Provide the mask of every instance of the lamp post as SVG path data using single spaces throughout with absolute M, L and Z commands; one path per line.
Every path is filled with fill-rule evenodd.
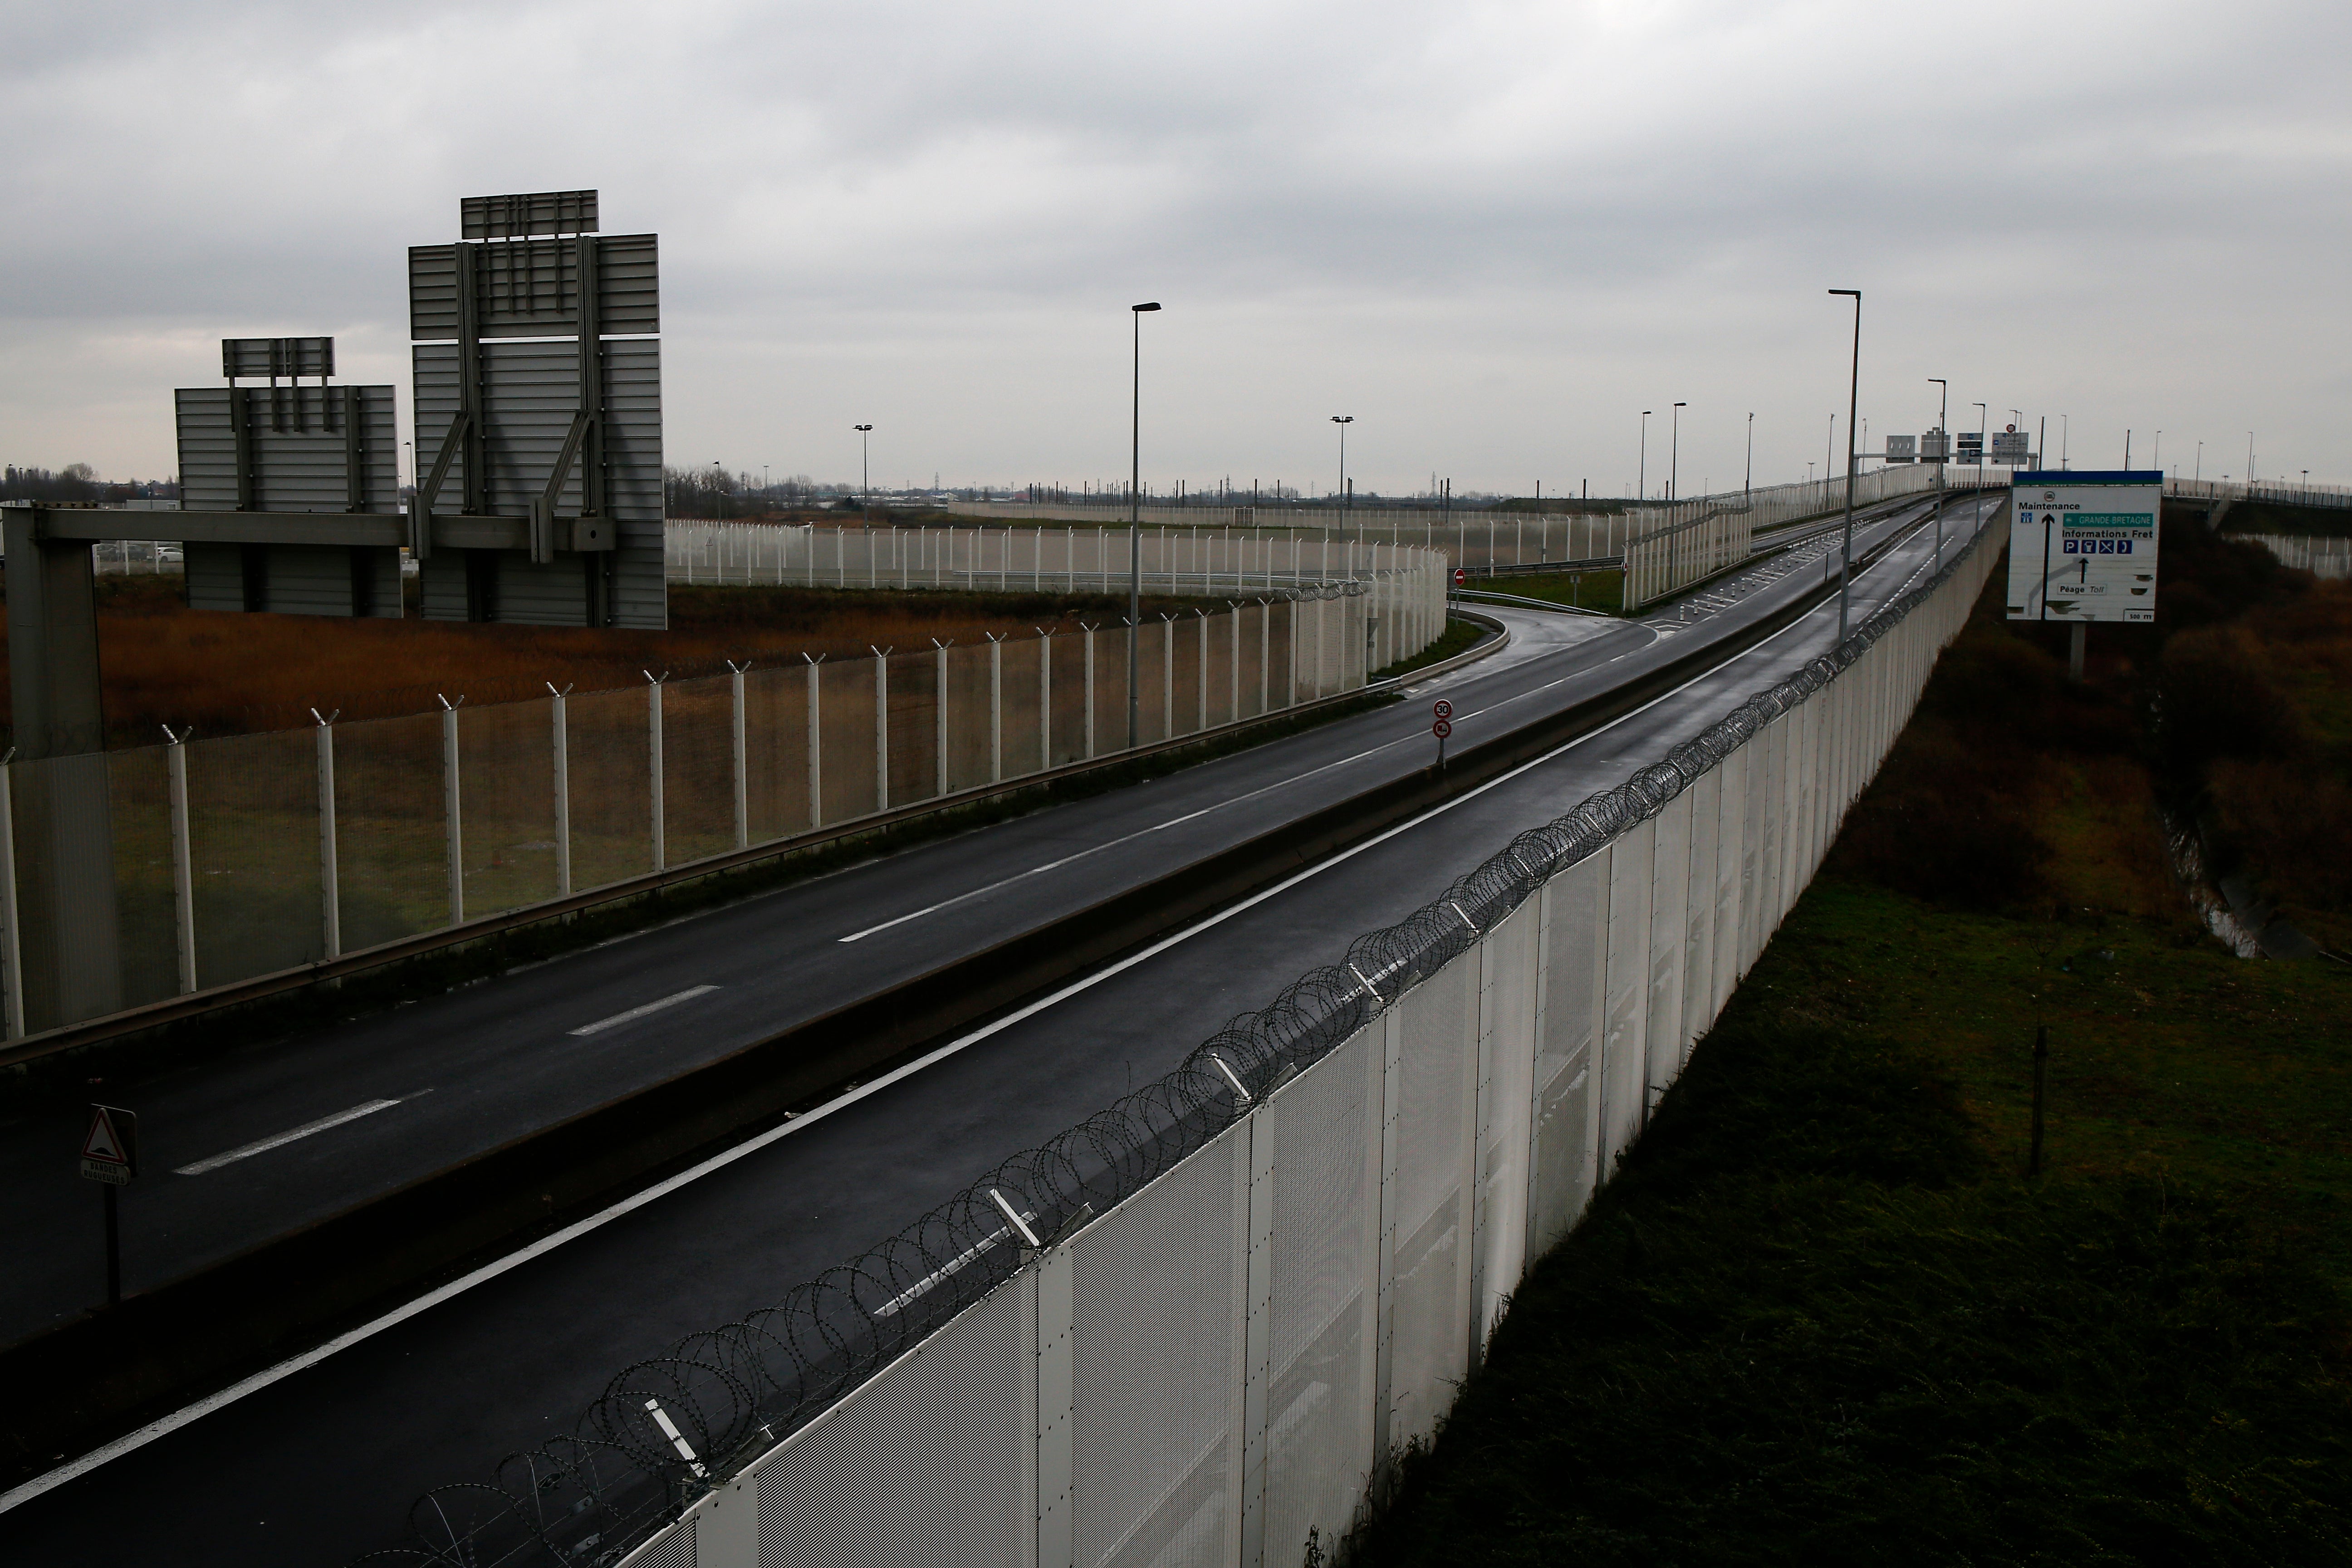
M 722 521 L 725 518 L 725 494 L 723 487 L 724 475 L 719 460 L 712 460 L 710 464 L 713 470 L 713 488 L 716 515 Z
M 2193 471 L 2193 479 L 2197 482 L 2201 482 L 2201 450 L 2203 443 L 2200 439 L 2197 444 L 2195 465 Z
M 870 469 L 867 443 L 873 424 L 856 424 L 853 427 L 861 437 L 861 479 L 860 496 L 861 503 L 866 501 L 870 492 Z
M 1140 544 L 1139 507 L 1139 315 L 1162 309 L 1157 301 L 1132 305 L 1133 354 L 1131 424 L 1130 538 L 1130 600 L 1128 634 L 1128 749 L 1134 750 L 1139 736 Z
M 1339 427 L 1339 492 L 1341 512 L 1341 531 L 1343 536 L 1347 526 L 1349 492 L 1347 487 L 1347 475 L 1345 447 L 1347 426 L 1353 422 L 1353 416 L 1331 416 L 1331 421 Z
M 1637 466 L 1637 501 L 1646 500 L 1646 420 L 1653 411 L 1645 409 L 1642 411 L 1641 438 Z
M 1678 430 L 1679 410 L 1687 405 L 1684 402 L 1676 402 L 1672 405 L 1672 420 L 1670 444 L 1670 475 L 1666 499 L 1670 504 L 1676 499 L 1676 485 L 1678 474 Z
M 1851 297 L 1854 301 L 1853 349 L 1850 374 L 1849 435 L 1845 482 L 1845 504 L 1839 600 L 1839 642 L 1842 646 L 1847 636 L 1852 556 L 1855 453 L 1855 417 L 1858 406 L 1859 327 L 1863 291 L 1856 289 L 1830 289 L 1831 295 Z
M 1980 481 L 1984 477 L 1982 471 L 1985 462 L 1990 434 L 1989 427 L 1989 411 L 1984 402 L 1978 402 L 1972 405 L 1979 408 L 1979 443 L 1977 467 L 1979 470 L 1977 478 Z
M 2152 461 L 2152 465 L 2160 478 L 2162 473 L 2161 454 L 2161 432 L 2158 428 L 2155 436 Z
M 2250 489 L 2255 481 L 2256 475 L 2254 455 L 2254 432 L 2248 431 L 2249 457 L 2247 467 L 2248 479 L 2244 482 Z
M 1949 433 L 1948 427 L 1948 383 L 1945 378 L 1927 378 L 1931 383 L 1940 387 L 1938 425 L 1939 439 L 1937 464 L 1936 545 L 1935 562 L 1939 565 L 1942 537 L 1942 516 L 1944 506 L 1946 453 L 1949 446 Z
M 1747 440 L 1743 483 L 1743 497 L 1747 496 L 1752 489 L 1752 468 L 1753 426 L 1754 415 L 1752 411 L 1747 415 Z
M 2062 470 L 2066 469 L 2069 464 L 2068 452 L 2069 448 L 2070 416 L 2062 412 Z

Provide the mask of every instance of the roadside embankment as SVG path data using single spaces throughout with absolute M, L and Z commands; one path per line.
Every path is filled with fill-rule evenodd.
M 2352 976 L 2326 960 L 2244 961 L 2209 936 L 2168 867 L 2161 803 L 2184 777 L 2200 780 L 2248 854 L 2272 865 L 2290 841 L 2252 824 L 2229 770 L 2295 757 L 2321 789 L 2342 777 L 2336 616 L 2326 589 L 2277 577 L 2207 538 L 2176 548 L 2168 530 L 2166 567 L 2200 574 L 2153 636 L 2094 638 L 2093 681 L 2069 686 L 2060 646 L 1981 605 L 1825 865 L 1580 1228 L 1533 1272 L 1434 1447 L 1407 1459 L 1391 1505 L 1347 1554 L 1352 1563 L 2342 1563 L 2352 1555 Z M 2242 732 L 2219 745 L 2226 711 L 2188 716 L 2192 668 L 2226 656 Z M 2035 1029 L 2048 1028 L 2044 1166 L 2030 1176 Z

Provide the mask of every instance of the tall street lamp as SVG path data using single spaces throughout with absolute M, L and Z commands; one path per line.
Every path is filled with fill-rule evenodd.
M 1331 416 L 1331 421 L 1339 427 L 1339 493 L 1341 510 L 1341 531 L 1343 536 L 1347 524 L 1348 499 L 1345 440 L 1348 426 L 1353 422 L 1353 416 Z
M 1939 385 L 1938 448 L 1937 459 L 1936 548 L 1935 561 L 1939 566 L 1942 537 L 1942 516 L 1944 505 L 1946 452 L 1950 445 L 1948 420 L 1948 384 L 1945 378 L 1927 378 L 1929 383 Z
M 1676 497 L 1676 480 L 1678 474 L 1678 430 L 1679 410 L 1687 405 L 1684 402 L 1676 402 L 1672 405 L 1672 435 L 1670 440 L 1670 476 L 1666 500 L 1671 503 Z
M 712 460 L 710 465 L 713 470 L 713 487 L 716 514 L 722 521 L 725 517 L 725 494 L 723 482 L 724 477 L 719 460 Z
M 1637 467 L 1637 500 L 1646 500 L 1646 420 L 1653 411 L 1645 409 L 1642 411 L 1641 439 Z
M 1979 408 L 1979 442 L 1978 464 L 1979 472 L 1978 478 L 1980 481 L 1984 477 L 1982 472 L 1988 449 L 1990 433 L 1989 428 L 1989 411 L 1985 403 L 1978 402 L 1972 405 Z
M 2248 478 L 2245 483 L 2250 488 L 2255 480 L 2254 445 L 2254 432 L 2248 431 L 2249 446 L 2249 458 L 2246 466 Z
M 1139 502 L 1139 329 L 1141 313 L 1160 311 L 1159 302 L 1145 302 L 1130 307 L 1133 328 L 1130 512 L 1130 599 L 1128 635 L 1128 748 L 1131 751 L 1138 745 L 1139 731 L 1140 547 Z
M 1853 351 L 1850 375 L 1849 435 L 1845 482 L 1845 505 L 1839 604 L 1839 642 L 1842 646 L 1847 636 L 1854 500 L 1855 436 L 1855 416 L 1858 407 L 1859 327 L 1863 291 L 1856 289 L 1829 289 L 1830 295 L 1850 297 L 1854 300 Z
M 1752 411 L 1747 415 L 1747 437 L 1746 458 L 1743 481 L 1743 497 L 1747 496 L 1752 489 L 1752 459 L 1754 415 Z
M 867 443 L 874 426 L 870 424 L 856 424 L 853 427 L 861 437 L 861 478 L 860 497 L 862 502 L 870 496 L 870 469 Z

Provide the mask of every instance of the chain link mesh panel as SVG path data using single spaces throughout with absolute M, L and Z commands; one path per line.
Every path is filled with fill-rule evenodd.
M 933 797 L 939 793 L 937 729 L 939 695 L 935 650 L 927 648 L 919 653 L 896 656 L 888 661 L 889 756 L 889 806 L 899 807 Z
M 1050 656 L 1050 647 L 1044 638 L 1025 637 L 1001 643 L 1002 778 L 1014 778 L 1038 770 L 1046 763 L 1045 737 L 1042 730 L 1040 664 Z
M 1005 689 L 992 697 L 991 645 L 984 641 L 975 645 L 951 647 L 947 653 L 947 791 L 959 791 L 991 783 L 991 760 L 994 726 L 992 720 L 992 706 L 1008 736 L 1013 732 L 1010 700 L 1017 696 L 1018 688 L 1006 670 Z M 1034 675 L 1029 706 L 1034 728 Z M 1003 661 L 1012 650 L 1008 645 L 995 658 Z
M 165 748 L 147 747 L 106 754 L 106 768 L 111 818 L 122 1005 L 131 1006 L 169 997 L 178 992 L 176 917 Z M 35 1028 L 45 1015 L 31 987 L 40 965 L 28 962 L 26 1007 Z M 16 862 L 27 867 L 28 848 L 19 842 Z
M 346 952 L 440 928 L 448 917 L 441 717 L 437 713 L 338 724 L 335 781 L 341 923 Z
M 199 987 L 218 984 L 308 963 L 324 956 L 324 925 L 320 878 L 316 742 L 307 731 L 287 731 L 189 742 L 185 748 L 192 866 L 191 884 Z
M 463 708 L 458 715 L 465 906 L 469 919 L 554 898 L 558 891 L 556 819 L 553 784 L 551 700 L 537 700 Z
M 807 679 L 803 666 L 751 670 L 745 674 L 747 803 L 750 837 L 756 843 L 805 831 L 810 827 L 808 792 Z
M 653 870 L 651 763 L 648 701 L 645 687 L 574 694 L 567 700 L 568 770 L 573 886 L 583 890 Z
M 793 1289 L 775 1304 L 636 1363 L 581 1416 L 576 1435 L 506 1461 L 492 1482 L 440 1488 L 418 1501 L 408 1559 L 469 1568 L 577 1561 L 588 1533 L 600 1553 L 651 1539 L 681 1514 L 679 1461 L 646 1421 L 646 1389 L 657 1394 L 698 1451 L 730 1476 L 837 1403 L 1016 1272 L 1021 1263 L 992 1193 L 1001 1191 L 1042 1236 L 1092 1208 L 1098 1215 L 1180 1170 L 1190 1184 L 1170 1184 L 1159 1247 L 1130 1247 L 1124 1284 L 1107 1268 L 1095 1284 L 1126 1292 L 1130 1313 L 1186 1302 L 1161 1266 L 1170 1246 L 1190 1247 L 1188 1267 L 1223 1261 L 1222 1294 L 1212 1282 L 1187 1304 L 1202 1319 L 1166 1325 L 1182 1342 L 1153 1352 L 1192 1358 L 1236 1391 L 1242 1313 L 1237 1283 L 1244 1199 L 1232 1140 L 1209 1160 L 1185 1159 L 1209 1147 L 1246 1112 L 1218 1061 L 1257 1100 L 1351 1039 L 1391 1001 L 1436 975 L 1552 879 L 1544 1052 L 1573 1086 L 1549 1102 L 1570 1120 L 1590 1027 L 1569 1016 L 1578 950 L 1593 963 L 1610 921 L 1614 856 L 1600 852 L 1827 687 L 1963 571 L 1963 600 L 1972 600 L 1988 567 L 1982 537 L 1953 550 L 1945 569 L 1862 622 L 1841 647 L 1751 697 L 1697 737 L 1554 820 L 1529 829 L 1399 923 L 1359 937 L 1339 963 L 1308 972 L 1264 1007 L 1234 1019 L 1172 1071 L 1040 1146 L 1019 1152 L 875 1247 Z M 1172 1483 L 1196 1500 L 1203 1521 L 1231 1507 L 1207 1404 L 1177 1418 L 1200 1444 L 1156 1489 L 1097 1478 L 1103 1515 L 1087 1538 L 1105 1551 L 1124 1550 L 1108 1520 L 1125 1510 L 1168 1526 L 1171 1543 L 1192 1539 L 1168 1503 Z M 1443 1125 L 1442 1044 L 1402 1069 L 1433 1075 L 1418 1090 L 1408 1086 L 1414 1125 Z M 1435 1161 L 1399 1165 L 1409 1205 L 1443 1220 L 1447 1176 Z M 1454 1270 L 1428 1224 L 1399 1227 L 1398 1259 Z M 596 1530 L 550 1523 L 525 1477 L 561 1478 L 551 1489 Z M 1446 1316 L 1407 1292 L 1433 1290 L 1399 1268 L 1397 1290 L 1408 1317 L 1445 1331 Z M 1570 1131 L 1538 1146 L 1544 1172 L 1588 1170 Z M 1457 1282 L 1451 1319 L 1461 1352 L 1426 1352 L 1422 1373 L 1466 1356 L 1466 1304 Z M 1580 1176 L 1549 1214 L 1572 1217 Z M 1646 952 L 1631 986 L 1645 995 Z M 1940 640 L 1966 604 L 1936 622 Z M 1474 1087 L 1454 1090 L 1458 1118 Z
M 725 675 L 667 683 L 664 693 L 664 800 L 667 860 L 673 866 L 730 851 L 735 847 L 733 721 L 733 680 Z
M 820 665 L 820 769 L 824 823 L 828 825 L 875 812 L 879 796 L 877 772 L 876 661 L 869 657 L 830 661 Z

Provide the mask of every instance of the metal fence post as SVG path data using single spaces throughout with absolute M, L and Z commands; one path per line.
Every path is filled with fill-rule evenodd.
M 1300 621 L 1298 590 L 1294 588 L 1288 600 L 1287 627 L 1289 635 L 1287 640 L 1288 680 L 1284 708 L 1296 705 L 1298 700 L 1298 690 L 1300 658 Z
M 1207 613 L 1195 607 L 1194 612 L 1198 625 L 1198 710 L 1196 732 L 1204 732 L 1209 728 L 1207 683 L 1209 676 L 1209 636 Z
M 1002 647 L 1004 639 L 1003 636 L 990 635 L 990 783 L 1000 782 L 1003 776 Z
M 653 870 L 667 869 L 664 743 L 663 686 L 667 671 L 661 679 L 641 670 L 648 683 L 648 722 L 650 798 L 650 841 Z
M 1039 658 L 1040 770 L 1049 769 L 1053 765 L 1052 744 L 1052 635 L 1041 627 Z
M 1243 716 L 1240 706 L 1242 684 L 1242 647 L 1240 605 L 1230 600 L 1225 616 L 1228 622 L 1229 647 L 1229 698 L 1228 722 L 1238 722 Z
M 888 681 L 887 651 L 869 646 L 875 658 L 875 759 L 877 803 L 877 811 L 889 810 L 888 749 Z
M 0 993 L 0 1005 L 5 1005 L 5 1016 L 0 1016 L 6 1038 L 19 1038 L 26 1033 L 23 993 L 20 931 L 14 837 L 13 772 L 15 751 L 13 747 L 0 760 L 0 927 L 5 927 L 5 948 L 0 948 L 0 963 L 5 963 L 5 991 Z
M 739 667 L 730 659 L 729 665 L 730 675 L 734 845 L 739 850 L 749 847 L 747 736 L 746 731 L 746 690 L 745 675 L 750 661 Z
M 463 695 L 455 705 L 444 696 L 438 698 L 443 706 L 442 725 L 444 777 L 445 845 L 449 925 L 456 926 L 464 921 L 462 826 L 457 709 L 464 700 Z
M 935 797 L 948 794 L 949 783 L 948 757 L 949 752 L 948 645 L 933 638 L 935 646 Z
M 317 724 L 315 744 L 323 955 L 331 959 L 341 955 L 339 879 L 334 768 L 333 717 L 320 717 L 315 709 L 310 710 Z
M 559 897 L 567 897 L 572 892 L 572 874 L 568 772 L 568 729 L 566 699 L 570 687 L 559 690 L 546 682 L 551 696 L 551 789 L 554 811 L 556 864 Z
M 167 740 L 166 757 L 178 986 L 181 994 L 190 994 L 197 988 L 193 892 L 192 850 L 187 791 L 184 742 L 194 729 L 185 729 L 175 734 L 164 725 Z
M 1084 626 L 1084 705 L 1085 709 L 1084 757 L 1091 761 L 1096 753 L 1096 689 L 1095 627 Z
M 804 653 L 806 682 L 805 710 L 809 825 L 812 829 L 823 826 L 821 753 L 822 750 L 820 668 L 822 657 L 813 658 Z
M 1174 690 L 1173 671 L 1174 658 L 1173 636 L 1174 616 L 1163 614 L 1162 663 L 1163 710 L 1163 740 L 1172 739 L 1174 732 Z

